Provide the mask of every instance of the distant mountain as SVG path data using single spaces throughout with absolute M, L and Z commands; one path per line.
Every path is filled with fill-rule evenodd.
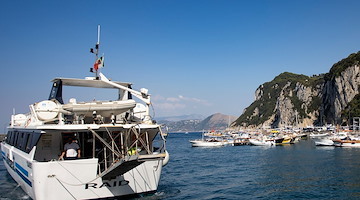
M 229 127 L 231 123 L 237 119 L 237 117 L 233 116 L 225 115 L 220 113 L 216 113 L 208 117 L 199 123 L 197 127 L 197 130 L 224 130 L 228 127 Z
M 176 118 L 170 118 L 172 121 L 168 120 L 169 118 L 166 118 L 166 120 L 158 120 L 158 123 L 166 125 L 169 129 L 169 132 L 191 132 L 195 131 L 212 130 L 223 130 L 227 128 L 237 117 L 217 113 L 210 116 L 203 120 L 197 119 L 188 119 L 175 121 Z
M 203 120 L 205 117 L 201 115 L 197 114 L 192 114 L 188 115 L 173 116 L 161 117 L 155 117 L 155 120 L 160 121 L 171 121 L 176 122 L 174 121 L 189 120 Z
M 255 100 L 232 125 L 234 126 L 253 127 L 270 127 L 274 128 L 288 126 L 306 126 L 332 124 L 347 125 L 349 121 L 349 117 L 360 117 L 360 96 L 359 92 L 360 88 L 360 51 L 350 55 L 346 58 L 333 65 L 329 73 L 311 76 L 302 75 L 285 72 L 277 76 L 271 81 L 263 84 L 259 86 L 255 93 Z

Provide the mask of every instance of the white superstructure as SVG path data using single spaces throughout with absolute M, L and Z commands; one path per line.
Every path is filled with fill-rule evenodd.
M 111 81 L 98 71 L 99 65 L 95 67 L 97 77 L 81 79 L 58 78 L 54 79 L 49 99 L 30 105 L 30 113 L 12 115 L 6 139 L 1 144 L 1 153 L 8 172 L 30 197 L 37 200 L 95 199 L 152 192 L 156 191 L 159 183 L 162 167 L 167 163 L 169 156 L 165 148 L 165 139 L 160 126 L 153 121 L 149 115 L 150 97 L 145 88 L 138 91 L 131 89 L 131 84 Z M 79 102 L 73 98 L 68 103 L 64 103 L 62 94 L 64 86 L 87 87 L 109 89 L 115 89 L 118 93 L 118 99 L 111 101 L 95 101 Z M 80 147 L 82 157 L 74 160 L 58 160 L 66 142 L 69 137 L 76 139 Z M 144 104 L 135 101 L 132 96 L 138 97 Z M 95 51 L 98 52 L 98 43 Z

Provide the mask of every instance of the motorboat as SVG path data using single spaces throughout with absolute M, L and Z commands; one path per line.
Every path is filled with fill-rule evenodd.
M 223 146 L 227 144 L 227 141 L 223 140 L 223 138 L 221 137 L 210 136 L 206 136 L 205 133 L 202 133 L 202 138 L 200 139 L 189 140 L 190 144 L 191 142 L 192 147 L 218 147 Z
M 282 144 L 291 144 L 292 140 L 292 138 L 287 136 L 285 137 L 284 137 L 281 143 Z
M 315 137 L 317 138 L 312 138 L 312 139 L 314 142 L 316 146 L 333 146 L 334 144 L 333 140 L 329 137 Z
M 334 135 L 328 135 L 328 134 L 324 136 L 320 137 L 313 137 L 311 138 L 314 142 L 316 146 L 333 146 L 335 145 L 334 140 L 345 140 L 347 137 L 347 133 L 343 132 L 340 132 Z
M 188 141 L 191 143 L 192 147 L 220 147 L 225 145 L 226 143 L 224 141 L 216 139 L 217 138 L 207 138 L 209 139 L 204 139 L 192 140 Z
M 360 147 L 360 140 L 333 140 L 335 146 L 338 147 Z
M 313 140 L 316 146 L 334 146 L 334 144 L 333 140 L 329 137 L 319 137 L 311 139 Z
M 30 112 L 26 114 L 12 114 L 6 138 L 1 144 L 1 152 L 7 171 L 12 177 L 33 200 L 97 199 L 101 199 L 155 192 L 158 187 L 163 166 L 167 164 L 169 156 L 166 150 L 166 139 L 161 126 L 150 117 L 150 96 L 147 89 L 133 90 L 130 83 L 118 82 L 108 79 L 100 70 L 101 61 L 98 55 L 99 41 L 95 47 L 96 60 L 93 69 L 96 76 L 83 79 L 63 78 L 55 78 L 52 82 L 52 88 L 48 99 L 29 105 Z M 88 88 L 97 88 L 103 91 L 111 89 L 117 92 L 117 99 L 102 101 L 92 100 L 79 103 L 75 98 L 71 98 L 68 103 L 64 103 L 62 94 L 65 87 Z M 68 138 L 75 138 L 81 151 L 77 159 L 58 159 L 64 149 L 64 145 Z
M 252 145 L 259 146 L 271 146 L 275 145 L 275 141 L 273 140 L 265 140 L 253 139 L 249 139 L 249 143 Z
M 330 134 L 326 132 L 324 133 L 316 133 L 314 132 L 309 135 L 310 137 L 311 138 L 324 137 L 329 135 Z

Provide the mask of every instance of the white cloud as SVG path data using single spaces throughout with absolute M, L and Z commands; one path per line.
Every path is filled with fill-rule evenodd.
M 181 100 L 178 98 L 170 97 L 165 99 L 168 101 L 171 102 L 178 102 Z
M 201 104 L 206 106 L 210 106 L 211 104 L 205 100 L 202 100 L 197 98 L 193 98 L 185 97 L 181 95 L 178 96 L 179 99 L 184 101 L 196 103 Z
M 174 115 L 185 114 L 198 113 L 202 114 L 203 110 L 207 110 L 210 105 L 211 107 L 211 104 L 205 100 L 203 100 L 196 98 L 190 97 L 186 97 L 182 95 L 178 95 L 177 97 L 163 97 L 158 95 L 153 97 L 152 98 L 152 102 L 156 113 L 160 115 Z

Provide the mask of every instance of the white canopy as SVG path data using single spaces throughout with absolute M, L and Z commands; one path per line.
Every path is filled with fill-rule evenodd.
M 101 80 L 91 79 L 84 79 L 66 78 L 56 78 L 52 80 L 52 82 L 56 82 L 61 79 L 63 86 L 73 86 L 84 87 L 103 88 L 110 88 L 119 89 L 119 88 L 107 82 Z M 132 84 L 131 83 L 117 82 L 112 82 L 121 85 L 125 87 L 127 87 Z

